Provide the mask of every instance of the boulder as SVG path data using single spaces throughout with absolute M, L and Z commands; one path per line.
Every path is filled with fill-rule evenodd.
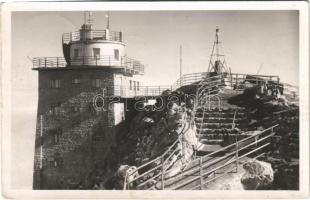
M 254 161 L 252 162 L 246 162 L 243 166 L 245 173 L 242 175 L 241 180 L 242 185 L 245 190 L 253 190 L 266 189 L 270 187 L 271 187 L 274 178 L 273 174 L 273 170 L 271 166 L 271 164 L 265 162 L 259 161 Z

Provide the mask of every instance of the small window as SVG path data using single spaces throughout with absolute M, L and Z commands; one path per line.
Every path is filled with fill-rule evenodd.
M 134 91 L 136 91 L 136 81 L 133 81 L 134 87 Z
M 77 78 L 73 78 L 75 79 L 72 79 L 72 84 L 80 84 L 81 83 L 81 79 Z
M 140 88 L 139 82 L 138 80 L 137 83 L 137 91 L 139 91 L 139 86 Z
M 78 49 L 74 49 L 74 58 L 78 58 L 79 56 L 79 50 Z
M 100 56 L 100 48 L 93 48 L 93 52 L 94 58 L 99 58 Z
M 119 59 L 119 50 L 118 49 L 114 49 L 114 59 L 118 61 Z
M 129 81 L 130 85 L 130 88 L 128 89 L 132 90 L 132 80 Z
M 61 139 L 62 131 L 62 129 L 60 128 L 57 128 L 53 129 L 48 131 L 50 132 L 48 132 L 51 137 L 53 145 L 54 144 L 59 144 Z
M 72 106 L 71 109 L 72 112 L 79 112 L 80 110 L 78 106 Z
M 59 80 L 51 80 L 50 83 L 50 87 L 52 88 L 56 88 L 57 89 L 61 87 L 61 80 L 57 79 Z
M 50 109 L 50 113 L 53 115 L 59 115 L 60 114 L 61 106 L 61 102 L 56 102 L 58 103 L 51 104 Z
M 103 80 L 101 79 L 93 79 L 92 81 L 92 85 L 93 87 L 97 87 L 98 88 L 103 86 Z
M 61 155 L 59 154 L 61 153 L 56 152 L 54 155 L 54 167 L 62 167 L 63 165 L 63 159 Z

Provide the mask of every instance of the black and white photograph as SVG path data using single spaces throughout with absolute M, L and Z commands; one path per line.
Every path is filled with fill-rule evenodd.
M 126 2 L 89 4 L 85 3 L 52 3 L 9 5 L 3 9 L 2 19 L 11 21 L 3 33 L 8 39 L 9 50 L 2 48 L 3 53 L 8 53 L 2 62 L 2 88 L 3 110 L 2 133 L 3 167 L 2 176 L 8 197 L 11 191 L 52 192 L 82 192 L 87 190 L 88 198 L 98 190 L 102 192 L 111 191 L 127 194 L 140 191 L 146 192 L 183 191 L 190 198 L 199 191 L 206 195 L 210 192 L 237 192 L 241 195 L 250 191 L 264 192 L 272 196 L 272 192 L 309 192 L 309 79 L 307 46 L 308 28 L 302 26 L 308 13 L 308 3 L 296 1 L 292 9 L 276 6 L 246 9 L 239 2 L 241 10 L 218 1 L 218 7 L 207 3 L 174 2 L 174 10 L 170 4 L 141 2 L 137 8 Z M 193 6 L 185 9 L 186 4 Z M 7 60 L 10 65 L 3 64 Z

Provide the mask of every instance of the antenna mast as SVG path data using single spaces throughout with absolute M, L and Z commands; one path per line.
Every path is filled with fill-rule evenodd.
M 181 82 L 182 74 L 182 45 L 180 45 L 180 80 Z
M 111 28 L 110 27 L 110 12 L 109 10 L 106 16 L 107 20 L 107 29 Z

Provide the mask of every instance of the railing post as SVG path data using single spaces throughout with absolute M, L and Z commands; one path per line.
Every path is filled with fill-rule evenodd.
M 109 55 L 109 66 L 111 66 L 111 62 L 110 57 Z
M 127 185 L 127 170 L 125 174 L 124 181 L 123 190 L 126 190 L 127 189 L 126 185 L 127 187 L 126 183 Z
M 202 158 L 201 156 L 199 161 L 200 165 L 200 189 L 203 190 L 203 173 L 202 162 Z
M 47 61 L 46 56 L 44 59 L 44 65 L 46 68 Z
M 239 161 L 239 155 L 238 150 L 239 148 L 238 141 L 236 141 L 236 174 L 238 171 L 239 163 L 238 165 Z
M 97 61 L 98 57 L 96 56 L 95 55 L 96 67 L 97 65 Z
M 59 65 L 59 59 L 60 58 L 56 57 L 57 64 L 57 68 Z
M 161 172 L 162 170 L 161 179 L 161 189 L 164 190 L 164 159 L 162 156 L 162 161 Z
M 160 86 L 158 86 L 158 95 L 160 95 Z
M 237 73 L 236 80 L 236 90 L 238 94 L 239 83 L 238 80 L 238 75 Z

